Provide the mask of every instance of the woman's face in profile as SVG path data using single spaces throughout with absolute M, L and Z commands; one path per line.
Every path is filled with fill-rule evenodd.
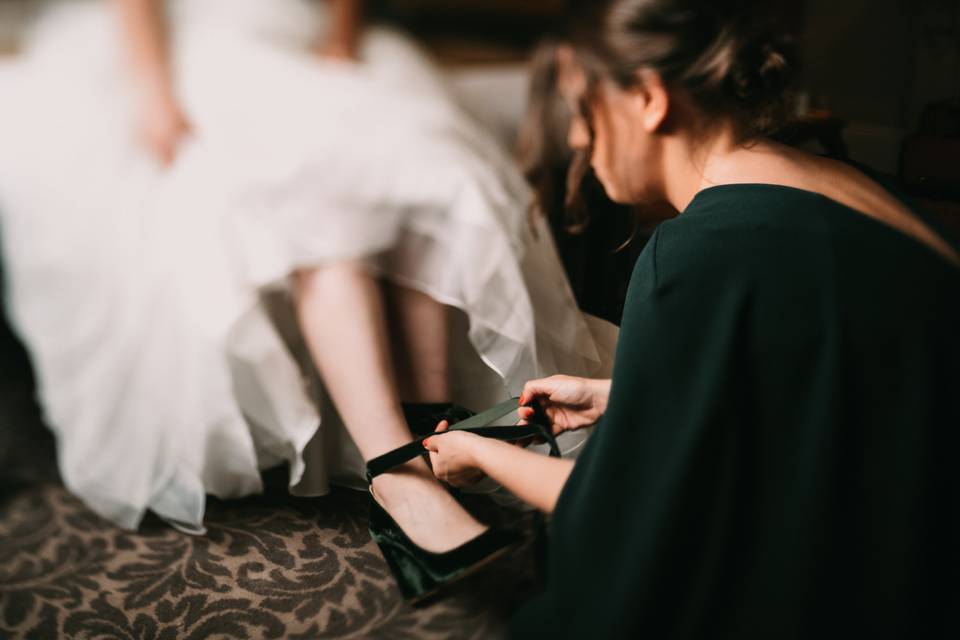
M 558 52 L 558 89 L 572 112 L 567 138 L 568 145 L 575 150 L 586 150 L 592 145 L 591 166 L 611 200 L 623 204 L 634 204 L 658 200 L 654 187 L 654 168 L 659 166 L 657 140 L 640 122 L 644 105 L 632 91 L 625 91 L 609 80 L 602 80 L 589 100 L 588 123 L 580 107 L 587 91 L 587 74 L 576 61 L 572 48 L 561 48 Z
M 662 198 L 656 177 L 662 162 L 660 138 L 645 125 L 645 100 L 633 91 L 624 90 L 611 81 L 605 80 L 599 86 L 590 103 L 590 115 L 593 134 L 593 151 L 591 157 L 591 166 L 611 199 L 621 204 L 645 204 L 657 201 Z

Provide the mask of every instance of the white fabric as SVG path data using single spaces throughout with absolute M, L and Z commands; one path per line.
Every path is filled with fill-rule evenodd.
M 461 343 L 453 351 L 456 400 L 477 409 L 519 392 L 525 379 L 558 371 L 591 376 L 608 372 L 610 331 L 601 350 L 575 306 L 545 226 L 527 224 L 528 192 L 508 155 L 456 107 L 439 75 L 415 47 L 392 31 L 374 29 L 364 38 L 362 66 L 322 61 L 308 51 L 323 23 L 318 6 L 298 0 L 182 0 L 171 7 L 177 89 L 196 131 L 170 170 L 160 170 L 136 142 L 119 30 L 107 3 L 89 0 L 53 4 L 43 11 L 16 62 L 0 68 L 0 218 L 10 314 L 32 355 L 47 421 L 56 433 L 62 477 L 93 509 L 123 526 L 134 528 L 147 508 L 191 531 L 202 530 L 204 495 L 241 496 L 261 490 L 258 470 L 285 460 L 291 464 L 291 490 L 310 495 L 326 493 L 330 482 L 358 484 L 364 465 L 336 417 L 301 347 L 285 286 L 294 268 L 342 258 L 361 258 L 381 274 L 463 310 Z

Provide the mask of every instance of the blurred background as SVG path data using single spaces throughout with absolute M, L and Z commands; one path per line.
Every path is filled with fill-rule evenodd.
M 801 96 L 797 109 L 810 118 L 791 132 L 794 141 L 834 155 L 845 155 L 885 174 L 901 176 L 913 189 L 935 198 L 960 191 L 958 177 L 942 166 L 959 157 L 957 146 L 928 139 L 960 138 L 960 0 L 774 0 L 787 26 L 796 30 L 803 66 L 798 86 Z M 579 0 L 368 0 L 371 18 L 400 26 L 417 37 L 448 70 L 466 105 L 507 143 L 512 143 L 525 104 L 527 85 L 526 62 L 534 45 L 559 27 Z M 0 57 L 15 55 L 18 35 L 41 0 L 0 0 Z
M 779 136 L 784 140 L 814 151 L 862 163 L 895 179 L 949 225 L 960 230 L 960 0 L 774 0 L 785 24 L 795 31 L 803 64 L 797 85 L 796 117 Z M 514 148 L 527 101 L 530 54 L 539 42 L 561 29 L 579 0 L 369 0 L 369 19 L 398 26 L 415 36 L 444 69 L 465 108 L 508 148 Z M 558 245 L 582 307 L 589 311 L 616 322 L 628 273 L 643 238 L 615 256 L 614 251 L 630 234 L 629 211 L 622 218 L 598 216 L 585 233 L 574 237 L 565 230 L 562 211 L 549 211 Z M 0 0 L 0 65 L 17 55 L 18 41 L 41 0 Z M 1 352 L 6 365 L 16 350 L 5 332 Z M 610 207 L 600 196 L 594 206 Z
M 960 0 L 772 0 L 798 40 L 803 66 L 799 77 L 795 120 L 779 135 L 782 139 L 814 151 L 857 161 L 895 179 L 950 226 L 960 230 Z M 514 148 L 527 101 L 530 54 L 539 42 L 562 29 L 580 0 L 369 0 L 369 18 L 397 26 L 415 36 L 443 67 L 465 108 L 508 148 Z M 582 308 L 616 323 L 633 258 L 642 246 L 642 238 L 618 254 L 613 252 L 631 233 L 628 210 L 620 216 L 594 216 L 593 227 L 576 237 L 566 232 L 562 210 L 548 211 L 562 257 Z M 0 65 L 17 55 L 18 42 L 42 0 L 0 0 Z M 20 377 L 22 361 L 5 325 L 0 347 L 5 379 Z M 594 206 L 615 209 L 600 196 Z
M 851 157 L 887 173 L 897 173 L 903 138 L 920 128 L 925 111 L 938 101 L 953 100 L 955 109 L 960 91 L 960 2 L 952 0 L 773 0 L 780 8 L 785 24 L 795 28 L 799 40 L 804 67 L 799 87 L 807 94 L 806 107 L 817 111 L 826 110 L 845 121 L 843 133 Z M 509 96 L 496 95 L 504 110 L 521 111 L 525 86 L 521 81 L 521 69 L 534 43 L 558 26 L 578 0 L 368 0 L 372 17 L 402 26 L 421 40 L 444 65 L 454 70 L 469 66 L 475 76 L 499 72 Z M 0 51 L 9 56 L 15 51 L 18 32 L 40 0 L 0 0 Z

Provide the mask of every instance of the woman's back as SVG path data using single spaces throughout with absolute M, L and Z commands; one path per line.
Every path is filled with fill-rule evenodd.
M 960 267 L 960 255 L 954 247 L 913 212 L 905 203 L 855 167 L 843 162 L 807 153 L 765 140 L 748 146 L 747 153 L 734 153 L 711 167 L 714 176 L 721 184 L 756 183 L 786 186 L 818 193 L 855 211 L 889 226 L 927 245 Z
M 518 619 L 518 630 L 531 630 L 568 604 L 557 625 L 566 634 L 633 635 L 652 632 L 655 637 L 806 637 L 830 631 L 891 636 L 946 630 L 956 597 L 938 587 L 960 578 L 956 555 L 958 484 L 951 476 L 960 412 L 955 386 L 960 371 L 960 271 L 926 245 L 823 195 L 790 187 L 765 184 L 730 184 L 702 190 L 683 214 L 660 227 L 636 267 L 624 317 L 608 411 L 565 488 L 555 515 L 549 572 L 552 589 Z

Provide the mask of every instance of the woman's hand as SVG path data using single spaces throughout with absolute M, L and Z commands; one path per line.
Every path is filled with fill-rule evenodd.
M 483 437 L 462 431 L 454 431 L 441 435 L 434 435 L 423 442 L 425 448 L 430 451 L 430 460 L 436 478 L 455 486 L 463 486 L 475 483 L 484 478 L 485 474 L 480 465 L 479 451 L 485 443 Z M 438 432 L 446 431 L 449 426 L 448 421 L 443 421 L 436 427 Z
M 506 442 L 482 437 L 468 432 L 454 430 L 448 433 L 436 434 L 424 441 L 425 448 L 429 450 L 434 473 L 439 479 L 458 486 L 472 482 L 481 477 L 487 476 L 525 502 L 546 513 L 553 511 L 563 487 L 573 467 L 573 460 L 553 458 L 520 448 Z M 437 431 L 445 431 L 449 425 L 441 421 Z
M 192 125 L 178 102 L 169 91 L 150 91 L 142 97 L 140 106 L 139 131 L 142 142 L 156 159 L 164 166 L 168 167 L 173 164 L 183 140 L 192 133 Z
M 536 400 L 551 423 L 554 434 L 586 427 L 595 424 L 606 410 L 610 387 L 610 380 L 589 379 L 563 375 L 555 375 L 547 378 L 529 381 L 525 386 L 520 398 L 520 405 L 526 405 Z M 535 413 L 531 407 L 522 406 L 518 413 L 523 420 L 529 420 Z

